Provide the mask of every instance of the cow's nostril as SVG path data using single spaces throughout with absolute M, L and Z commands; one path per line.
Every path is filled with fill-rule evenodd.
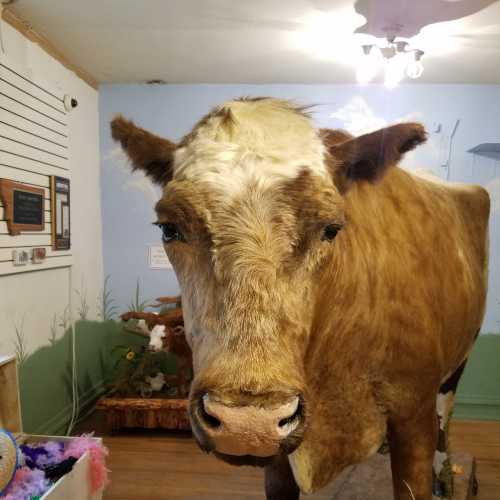
M 217 418 L 206 411 L 204 403 L 204 402 L 203 398 L 201 401 L 200 408 L 200 414 L 201 418 L 206 426 L 215 429 L 221 426 L 221 421 Z
M 294 413 L 289 416 L 284 418 L 279 421 L 278 425 L 282 428 L 302 418 L 302 412 L 303 414 L 302 405 L 300 401 L 299 401 L 297 405 L 297 407 Z
M 214 428 L 218 428 L 221 424 L 221 422 L 215 417 L 209 414 L 203 409 L 202 412 L 202 416 L 204 421 L 209 427 Z

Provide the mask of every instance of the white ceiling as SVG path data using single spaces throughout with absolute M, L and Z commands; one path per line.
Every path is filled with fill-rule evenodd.
M 171 83 L 350 83 L 355 81 L 354 61 L 364 35 L 352 33 L 366 22 L 354 9 L 354 0 L 50 0 L 17 0 L 11 8 L 57 46 L 70 61 L 86 70 L 101 82 L 142 82 L 153 79 L 161 79 Z M 417 81 L 431 83 L 500 83 L 500 0 L 463 19 L 428 25 L 411 41 L 412 45 L 425 51 L 423 76 Z M 494 0 L 389 0 L 395 5 L 411 15 L 411 6 L 441 2 L 475 2 L 482 6 Z M 373 12 L 383 0 L 359 0 L 363 3 L 369 2 Z

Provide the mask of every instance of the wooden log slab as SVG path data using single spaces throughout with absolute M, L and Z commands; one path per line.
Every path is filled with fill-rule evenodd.
M 387 500 L 393 498 L 392 480 L 389 455 L 383 455 L 377 454 L 364 463 L 348 467 L 324 492 L 336 500 Z M 474 496 L 475 474 L 475 460 L 471 455 L 463 453 L 452 453 L 451 461 L 457 471 L 454 477 L 454 493 L 453 500 L 472 500 Z M 434 500 L 443 500 L 438 497 L 433 497 Z
M 132 398 L 102 398 L 97 403 L 96 408 L 101 411 L 105 412 L 107 424 L 110 431 L 115 431 L 122 428 L 134 428 L 184 430 L 190 430 L 190 424 L 187 411 L 188 405 L 188 399 L 154 399 Z

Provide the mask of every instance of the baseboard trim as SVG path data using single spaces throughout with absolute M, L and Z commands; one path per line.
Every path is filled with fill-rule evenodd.
M 61 435 L 65 434 L 71 419 L 72 413 L 72 404 L 69 404 L 47 421 L 36 429 L 31 433 L 39 435 Z M 82 415 L 89 407 L 93 405 L 98 398 L 105 392 L 105 381 L 101 380 L 96 384 L 79 395 L 79 415 Z
M 467 400 L 462 399 L 462 400 L 456 402 L 453 413 L 453 418 L 461 420 L 500 420 L 500 400 L 485 398 L 471 398 Z
M 469 405 L 475 405 L 496 406 L 500 406 L 500 399 L 495 397 L 484 396 L 464 395 L 459 395 L 456 400 L 456 404 Z

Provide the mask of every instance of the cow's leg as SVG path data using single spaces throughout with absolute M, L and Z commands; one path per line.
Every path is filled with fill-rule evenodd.
M 448 441 L 449 422 L 453 408 L 457 386 L 464 370 L 466 363 L 466 359 L 443 383 L 440 387 L 437 397 L 437 402 L 436 406 L 439 425 L 439 436 L 433 464 L 433 489 L 434 495 L 448 499 L 453 497 L 453 477 L 449 458 Z
M 435 411 L 435 401 L 428 401 L 413 418 L 402 419 L 396 418 L 389 421 L 389 438 L 391 462 L 395 500 L 432 500 L 432 469 L 434 454 L 436 447 L 438 426 Z
M 300 491 L 295 481 L 287 456 L 278 456 L 273 463 L 265 468 L 265 484 L 266 500 L 298 500 L 300 495 Z

